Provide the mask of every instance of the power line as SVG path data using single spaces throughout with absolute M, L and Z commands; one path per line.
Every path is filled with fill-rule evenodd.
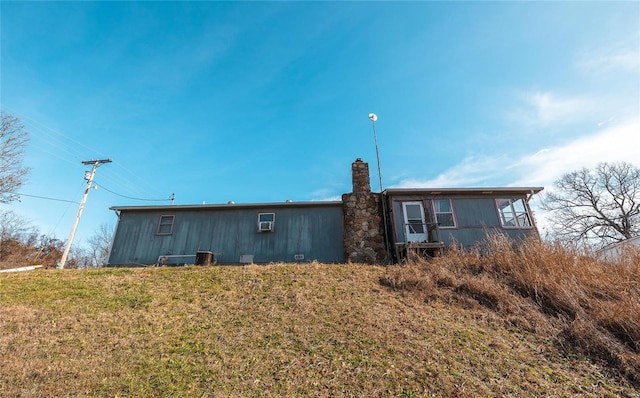
M 102 185 L 99 185 L 101 188 L 115 195 L 125 198 L 134 200 L 145 201 L 169 201 L 173 200 L 172 198 L 162 199 L 149 199 L 132 197 L 120 194 L 108 189 Z M 96 185 L 98 185 L 97 183 L 96 181 Z
M 63 202 L 79 204 L 79 202 L 74 201 L 48 197 L 33 195 L 21 193 L 16 193 L 16 195 L 21 196 L 23 196 L 35 198 L 49 200 Z
M 81 146 L 90 151 L 98 153 L 103 156 L 103 154 L 90 147 L 47 125 L 6 105 L 2 103 L 2 107 L 6 109 L 9 113 L 17 115 L 24 121 L 29 121 L 31 126 L 35 127 L 45 133 L 50 140 L 52 138 L 60 143 L 61 139 L 52 137 L 53 134 L 63 138 L 65 140 L 71 141 L 74 145 L 63 149 L 76 157 L 80 156 L 82 152 L 76 149 L 77 146 Z M 66 143 L 62 141 L 64 146 Z
M 45 154 L 49 157 L 75 166 L 80 159 L 86 155 L 85 149 L 100 156 L 106 156 L 96 149 L 92 148 L 73 138 L 69 135 L 4 104 L 0 103 L 0 107 L 4 110 L 19 117 L 25 125 L 26 130 L 36 134 L 32 134 L 29 146 Z M 134 190 L 136 195 L 143 196 L 159 196 L 163 194 L 145 178 L 120 163 L 114 163 L 113 167 L 106 169 L 102 176 L 116 185 L 115 189 Z M 137 201 L 142 199 L 133 198 Z

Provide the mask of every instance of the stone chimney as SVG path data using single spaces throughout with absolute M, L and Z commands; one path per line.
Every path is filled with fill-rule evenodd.
M 370 178 L 369 171 L 368 163 L 363 162 L 361 158 L 357 158 L 355 162 L 352 165 L 352 177 L 353 193 L 366 192 L 371 192 Z
M 345 257 L 349 262 L 362 263 L 380 263 L 388 259 L 385 247 L 384 230 L 383 226 L 381 194 L 371 192 L 370 180 L 368 163 L 364 162 L 359 157 L 352 165 L 352 172 L 353 192 L 342 195 L 344 224 L 344 243 Z

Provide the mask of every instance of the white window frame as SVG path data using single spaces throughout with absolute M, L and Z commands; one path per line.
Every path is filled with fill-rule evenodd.
M 404 233 L 404 240 L 407 242 L 418 242 L 428 240 L 428 228 L 424 205 L 423 201 L 402 201 L 401 203 L 403 216 L 402 217 Z M 418 206 L 420 218 L 409 218 L 407 206 Z M 416 231 L 415 227 L 419 227 L 420 231 Z
M 452 200 L 449 198 L 442 198 L 440 199 L 432 199 L 431 204 L 435 220 L 434 220 L 437 224 L 438 228 L 445 229 L 453 229 L 457 228 L 457 223 L 456 219 L 455 212 Z M 452 219 L 453 225 L 443 225 L 439 223 L 438 216 L 440 214 L 450 214 Z M 451 210 L 446 212 L 441 211 L 437 211 L 435 203 L 437 201 L 449 201 L 449 206 Z
M 175 221 L 175 215 L 160 215 L 158 221 L 156 232 L 156 235 L 172 235 Z M 168 225 L 169 227 L 169 231 L 167 232 L 163 232 L 163 227 L 165 227 Z M 169 219 L 170 217 L 171 223 L 165 222 L 162 221 L 165 220 Z
M 257 231 L 260 232 L 273 232 L 274 230 L 276 216 L 275 212 L 259 212 L 257 216 Z M 267 222 L 271 223 L 269 231 L 261 228 L 261 224 Z M 264 217 L 265 218 L 270 218 L 272 219 L 263 219 L 263 215 Z
M 514 199 L 510 198 L 498 198 L 494 200 L 495 202 L 496 208 L 501 227 L 507 229 L 529 229 L 533 228 L 532 218 L 527 205 L 523 198 Z M 514 203 L 521 202 L 523 211 L 517 211 Z M 512 224 L 508 222 L 512 219 Z M 505 203 L 505 206 L 500 206 Z

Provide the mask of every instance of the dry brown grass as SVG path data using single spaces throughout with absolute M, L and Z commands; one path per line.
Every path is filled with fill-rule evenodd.
M 477 278 L 458 285 L 456 278 L 465 267 L 454 257 L 450 257 L 451 272 L 445 262 L 390 268 L 357 265 L 287 264 L 265 266 L 74 270 L 41 270 L 30 273 L 0 274 L 0 397 L 28 397 L 100 396 L 109 397 L 174 397 L 367 396 L 420 397 L 530 396 L 639 397 L 638 390 L 625 380 L 607 375 L 605 367 L 579 356 L 567 357 L 547 335 L 531 331 L 550 327 L 529 317 L 528 301 L 505 300 L 504 293 L 490 286 L 499 282 L 474 267 Z M 529 328 L 516 328 L 497 314 L 503 307 Z M 411 291 L 398 291 L 379 285 L 382 278 L 397 287 L 411 287 Z M 486 299 L 491 311 L 472 297 L 470 292 Z
M 507 239 L 500 235 L 493 235 L 476 250 L 470 251 L 452 250 L 444 256 L 429 262 L 419 261 L 404 266 L 391 268 L 382 280 L 384 284 L 397 289 L 410 290 L 431 301 L 455 302 L 468 307 L 481 306 L 492 310 L 506 322 L 552 339 L 568 353 L 579 353 L 596 360 L 604 361 L 616 372 L 624 376 L 636 386 L 640 385 L 640 262 L 637 254 L 630 254 L 617 263 L 604 263 L 556 243 L 549 243 L 534 239 L 516 247 Z

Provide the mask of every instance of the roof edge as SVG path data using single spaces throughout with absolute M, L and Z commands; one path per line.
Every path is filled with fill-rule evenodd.
M 496 193 L 510 193 L 537 194 L 545 188 L 543 187 L 475 187 L 471 188 L 388 188 L 383 191 L 384 194 L 401 194 L 405 193 L 412 194 L 429 194 L 433 195 L 452 194 L 470 194 L 472 193 L 488 195 Z
M 161 205 L 139 206 L 112 206 L 108 209 L 117 211 L 146 210 L 150 211 L 157 210 L 187 210 L 226 209 L 267 208 L 300 207 L 327 207 L 342 206 L 343 201 L 306 201 L 304 202 L 280 202 L 258 203 L 248 203 L 206 204 L 174 205 Z

